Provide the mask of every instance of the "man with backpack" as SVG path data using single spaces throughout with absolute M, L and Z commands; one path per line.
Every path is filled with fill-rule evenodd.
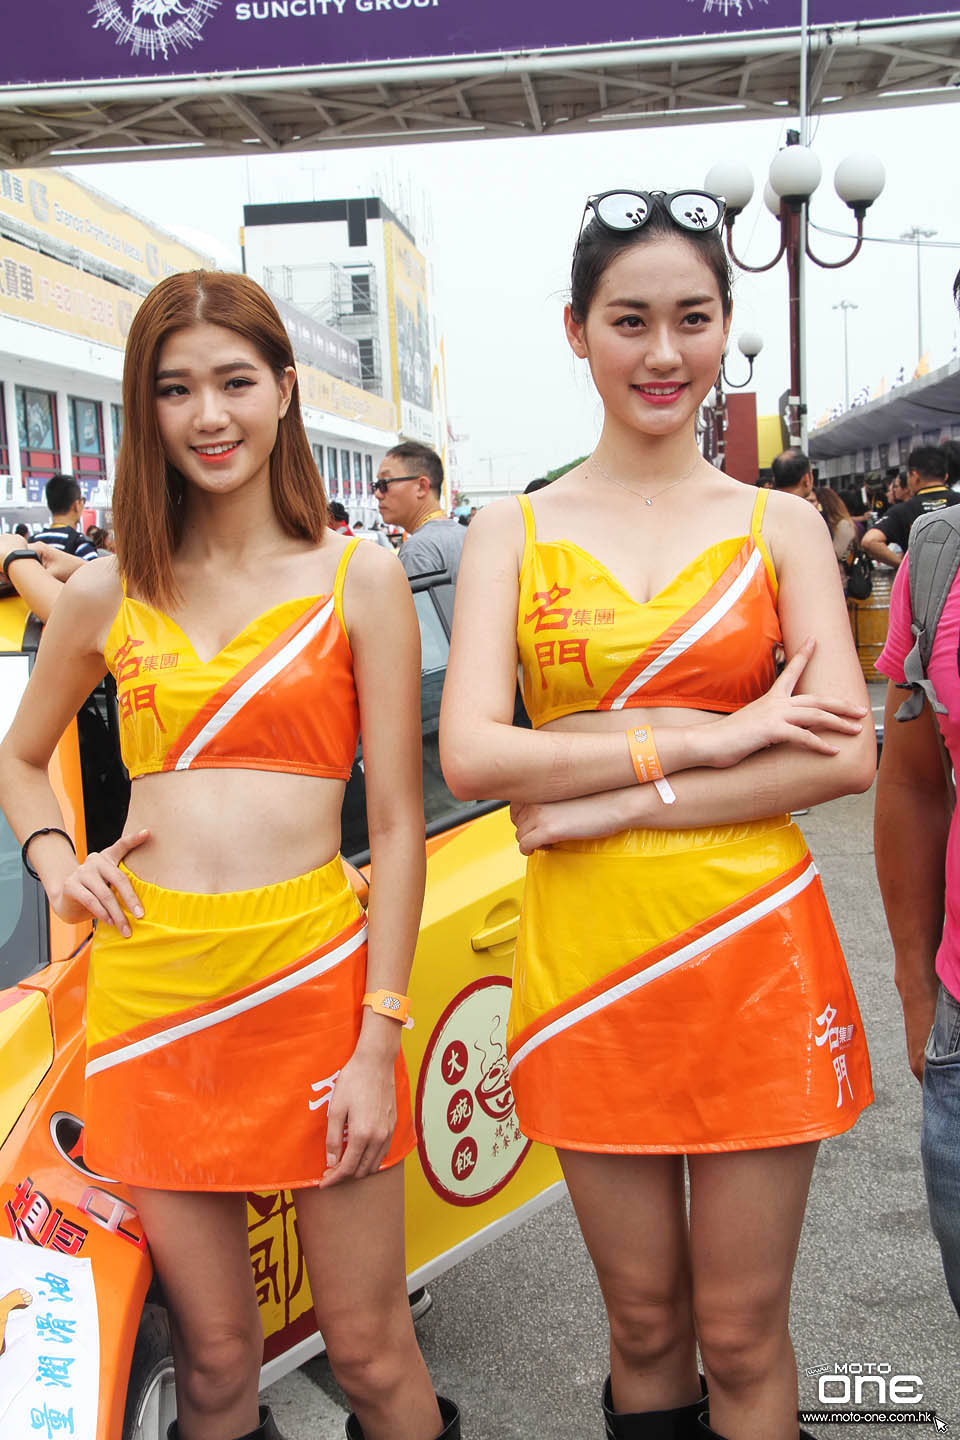
M 876 665 L 889 679 L 875 811 L 875 852 L 878 877 L 895 954 L 895 980 L 903 1008 L 908 1063 L 923 1089 L 921 1151 L 932 1228 L 940 1246 L 949 1295 L 960 1315 L 960 832 L 953 805 L 953 771 L 960 768 L 960 675 L 957 662 L 960 619 L 960 509 L 945 507 L 917 518 L 910 533 L 909 553 L 901 564 L 892 589 L 888 638 Z M 960 274 L 953 293 L 960 303 Z
M 72 475 L 56 474 L 47 483 L 45 490 L 46 503 L 51 513 L 51 523 L 32 537 L 31 543 L 42 542 L 85 561 L 97 558 L 97 550 L 77 528 L 82 518 L 83 502 L 81 487 Z

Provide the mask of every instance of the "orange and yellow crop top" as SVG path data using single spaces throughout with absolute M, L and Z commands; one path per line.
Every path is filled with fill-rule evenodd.
M 533 728 L 573 712 L 651 707 L 682 707 L 730 713 L 766 693 L 776 676 L 776 651 L 782 640 L 776 603 L 777 581 L 774 566 L 760 530 L 768 491 L 758 489 L 749 534 L 722 540 L 702 551 L 647 602 L 639 604 L 595 557 L 570 540 L 538 541 L 529 497 L 520 497 L 526 537 L 521 566 L 517 633 L 523 697 Z
M 177 623 L 159 610 L 125 595 L 106 639 L 105 660 L 117 683 L 122 757 L 132 779 L 156 772 L 209 768 L 256 769 L 342 779 L 349 777 L 357 748 L 359 717 L 351 651 L 343 619 L 342 596 L 346 566 L 359 540 L 354 539 L 340 558 L 332 595 L 295 598 L 275 605 L 254 619 L 210 660 L 202 661 Z

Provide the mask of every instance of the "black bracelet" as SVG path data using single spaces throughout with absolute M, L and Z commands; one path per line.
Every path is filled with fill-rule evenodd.
M 67 840 L 76 856 L 75 844 L 68 833 L 59 827 L 43 827 L 32 832 L 24 842 L 21 848 L 21 857 L 24 866 L 30 876 L 42 884 L 41 878 L 29 861 L 27 854 L 28 848 L 32 841 L 39 836 L 53 833 L 63 836 Z
M 17 560 L 28 558 L 35 560 L 42 564 L 42 558 L 35 550 L 25 547 L 10 551 L 4 558 L 2 562 L 2 571 L 5 578 L 9 581 L 9 567 L 11 563 Z

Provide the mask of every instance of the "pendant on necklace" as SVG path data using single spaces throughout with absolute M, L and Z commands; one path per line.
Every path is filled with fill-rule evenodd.
M 641 499 L 642 498 L 647 506 L 653 506 L 653 500 L 642 495 Z

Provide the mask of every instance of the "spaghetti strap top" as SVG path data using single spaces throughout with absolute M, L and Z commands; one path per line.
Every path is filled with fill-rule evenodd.
M 777 651 L 783 640 L 776 605 L 777 581 L 773 562 L 761 532 L 768 491 L 758 488 L 748 534 L 722 540 L 705 548 L 646 603 L 636 602 L 607 568 L 572 540 L 538 541 L 530 497 L 518 496 L 524 518 L 525 540 L 519 579 L 517 635 L 524 702 L 533 727 L 574 712 L 655 707 L 685 707 L 730 714 L 765 693 L 775 679 Z
M 343 588 L 347 566 L 360 540 L 353 538 L 340 557 L 332 594 L 300 597 L 275 604 L 254 619 L 209 660 L 201 660 L 186 634 L 168 614 L 124 594 L 105 643 L 105 661 L 117 684 L 122 758 L 132 778 L 163 771 L 211 768 L 259 769 L 347 780 L 353 764 L 359 733 L 359 714 L 351 651 L 343 616 Z

